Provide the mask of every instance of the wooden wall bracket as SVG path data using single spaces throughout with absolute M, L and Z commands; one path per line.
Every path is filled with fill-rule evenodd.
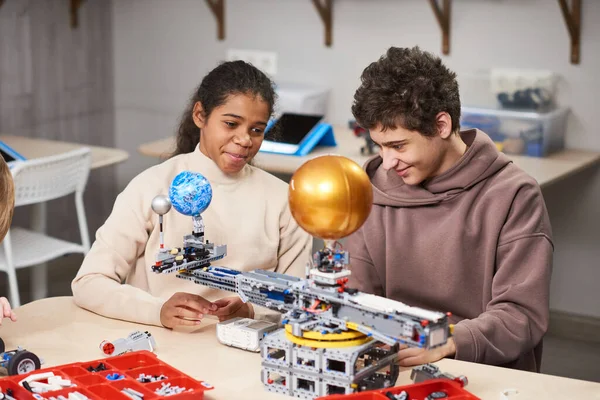
M 225 22 L 224 18 L 225 14 L 225 0 L 206 0 L 207 3 L 216 19 L 217 23 L 218 34 L 217 35 L 219 40 L 225 40 Z
M 332 24 L 333 0 L 323 0 L 324 2 L 322 4 L 321 0 L 312 0 L 313 3 L 318 12 L 321 19 L 324 25 L 325 35 L 325 45 L 330 48 L 332 44 Z
M 79 24 L 78 13 L 79 9 L 84 1 L 85 0 L 71 0 L 70 3 L 70 15 L 71 27 L 73 28 L 77 28 Z
M 451 5 L 451 0 L 443 0 L 443 7 L 444 8 L 440 9 L 439 4 L 437 0 L 430 0 L 430 4 L 440 27 L 442 32 L 442 53 L 446 55 L 450 53 L 450 27 Z
M 580 47 L 581 25 L 581 0 L 571 0 L 571 9 L 570 11 L 566 0 L 559 0 L 559 3 L 571 41 L 571 64 L 580 64 Z

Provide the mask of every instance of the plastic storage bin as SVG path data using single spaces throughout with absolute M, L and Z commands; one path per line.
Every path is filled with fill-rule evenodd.
M 40 393 L 45 399 L 57 398 L 61 395 L 67 398 L 69 393 L 77 392 L 84 395 L 90 400 L 132 400 L 123 391 L 132 390 L 143 395 L 144 400 L 170 399 L 177 400 L 200 400 L 204 398 L 204 392 L 213 389 L 211 385 L 194 379 L 158 359 L 155 354 L 147 351 L 128 352 L 123 355 L 85 362 L 80 362 L 37 370 L 21 375 L 15 375 L 0 379 L 0 389 L 5 395 L 8 390 L 18 400 L 35 399 L 34 394 L 18 383 L 28 376 L 50 372 L 67 380 L 77 386 L 66 387 L 60 390 Z M 186 388 L 180 394 L 161 394 L 160 389 L 166 385 L 173 387 Z M 153 382 L 145 378 L 149 376 L 155 377 Z M 100 364 L 104 364 L 102 369 L 97 368 Z
M 489 135 L 496 144 L 499 150 L 507 154 L 516 154 L 537 157 L 544 157 L 554 152 L 564 149 L 564 142 L 569 108 L 559 108 L 545 113 L 509 110 L 463 107 L 461 111 L 461 130 L 477 128 Z
M 419 400 L 431 400 L 435 399 L 456 400 L 478 400 L 480 399 L 467 391 L 457 382 L 446 379 L 434 379 L 418 383 L 382 389 L 361 392 L 350 394 L 334 394 L 318 398 L 317 400 L 390 400 L 394 399 Z

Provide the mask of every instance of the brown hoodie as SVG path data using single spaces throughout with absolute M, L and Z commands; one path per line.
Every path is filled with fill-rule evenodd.
M 499 152 L 486 134 L 477 130 L 461 131 L 461 138 L 469 147 L 461 159 L 451 169 L 420 186 L 408 186 L 393 170 L 389 173 L 381 167 L 382 160 L 378 155 L 364 164 L 374 189 L 374 205 L 369 217 L 361 229 L 347 238 L 346 246 L 351 258 L 351 286 L 412 305 L 453 314 L 452 321 L 455 325 L 456 359 L 540 372 L 542 338 L 547 329 L 549 314 L 549 287 L 552 265 L 553 246 L 550 222 L 540 188 L 534 179 L 518 168 L 503 154 Z

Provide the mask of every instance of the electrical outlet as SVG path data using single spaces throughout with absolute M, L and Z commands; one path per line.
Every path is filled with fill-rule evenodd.
M 243 60 L 253 65 L 272 77 L 276 75 L 277 71 L 277 53 L 264 51 L 235 49 L 229 49 L 227 53 L 227 61 Z

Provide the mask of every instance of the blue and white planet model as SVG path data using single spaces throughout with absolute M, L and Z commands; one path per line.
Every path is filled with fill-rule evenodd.
M 169 198 L 174 208 L 181 214 L 189 216 L 198 216 L 208 208 L 212 199 L 212 187 L 209 182 L 202 174 L 189 171 L 183 171 L 174 178 L 169 190 Z

